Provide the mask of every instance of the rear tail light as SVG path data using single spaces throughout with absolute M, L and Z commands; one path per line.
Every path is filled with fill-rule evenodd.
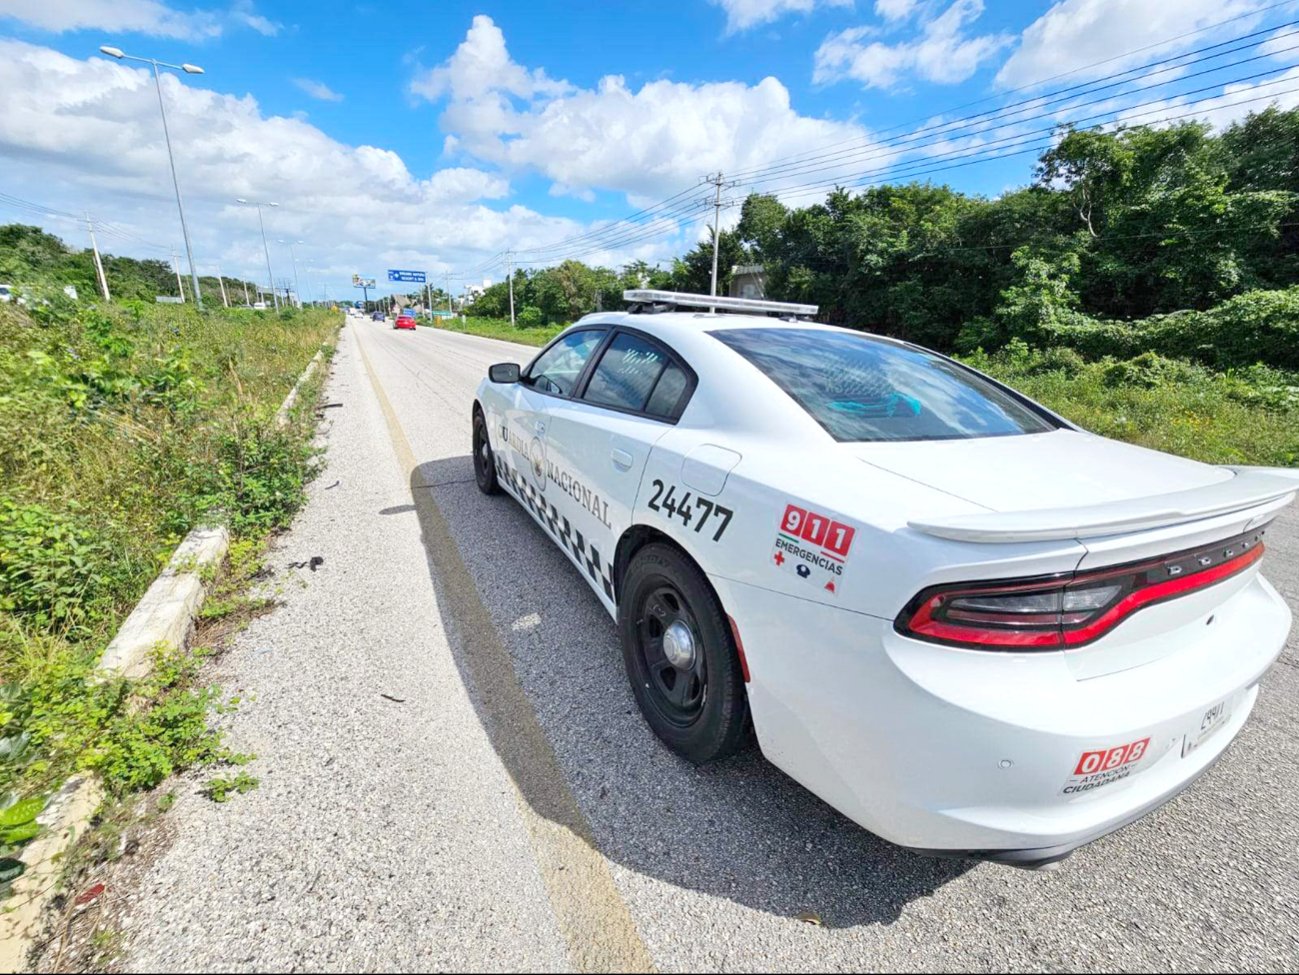
M 1100 638 L 1142 608 L 1211 586 L 1247 569 L 1262 557 L 1264 530 L 1257 530 L 1213 545 L 1149 561 L 1049 577 L 935 586 L 920 592 L 895 620 L 895 629 L 902 634 L 935 643 L 980 649 L 1009 650 L 1065 649 L 1080 646 Z

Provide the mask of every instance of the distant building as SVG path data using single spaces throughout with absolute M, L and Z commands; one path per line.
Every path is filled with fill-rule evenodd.
M 764 266 L 760 264 L 742 264 L 732 266 L 729 290 L 729 297 L 734 297 L 750 299 L 765 299 L 765 275 Z
M 492 284 L 491 278 L 484 278 L 481 285 L 474 284 L 470 283 L 465 285 L 464 292 L 466 302 L 471 302 L 482 295 Z

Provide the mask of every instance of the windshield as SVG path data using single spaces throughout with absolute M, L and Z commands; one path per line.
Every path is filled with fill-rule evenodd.
M 801 406 L 837 440 L 848 442 L 956 439 L 1038 433 L 1056 428 L 1054 423 L 971 371 L 932 353 L 862 334 L 793 328 L 715 330 L 709 334 L 748 360 Z

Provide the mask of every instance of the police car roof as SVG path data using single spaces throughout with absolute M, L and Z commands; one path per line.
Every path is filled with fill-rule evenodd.
M 806 320 L 746 314 L 722 311 L 716 312 L 665 311 L 661 312 L 601 312 L 591 313 L 574 322 L 572 326 L 607 325 L 620 325 L 663 336 L 677 338 L 684 334 L 699 335 L 721 330 L 762 328 L 767 329 L 792 329 L 848 333 L 868 336 L 890 342 L 899 341 L 889 337 Z

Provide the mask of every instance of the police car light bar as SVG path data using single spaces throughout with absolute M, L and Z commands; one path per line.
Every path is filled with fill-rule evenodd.
M 681 307 L 696 307 L 755 314 L 767 314 L 772 313 L 784 316 L 814 316 L 818 311 L 819 306 L 784 302 L 691 294 L 649 289 L 634 289 L 623 291 L 623 299 L 633 305 L 661 305 Z

